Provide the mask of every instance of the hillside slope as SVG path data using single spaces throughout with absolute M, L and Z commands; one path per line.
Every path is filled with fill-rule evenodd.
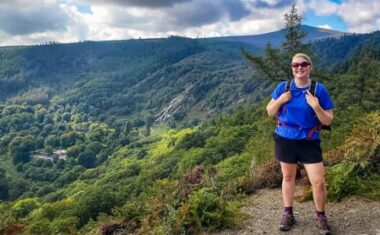
M 95 42 L 90 41 L 70 44 L 54 44 L 24 47 L 4 47 L 0 49 L 0 103 L 56 104 L 65 105 L 77 105 L 81 111 L 92 110 L 100 120 L 112 123 L 110 116 L 126 120 L 141 120 L 151 117 L 159 122 L 166 121 L 174 121 L 178 122 L 198 120 L 213 116 L 237 106 L 247 106 L 268 96 L 274 85 L 263 81 L 257 73 L 240 53 L 241 46 L 253 54 L 260 54 L 268 40 L 277 45 L 283 40 L 283 30 L 267 34 L 250 36 L 203 39 L 191 39 L 176 37 L 157 39 L 130 40 Z M 340 37 L 342 33 L 305 26 L 305 30 L 309 33 L 308 40 L 314 41 L 328 37 Z M 357 40 L 350 40 L 344 50 L 347 55 L 353 50 L 348 47 L 357 48 L 368 36 L 362 36 Z M 330 46 L 328 52 L 324 43 L 316 45 L 316 51 L 327 54 L 335 49 Z M 322 61 L 329 60 L 324 56 Z

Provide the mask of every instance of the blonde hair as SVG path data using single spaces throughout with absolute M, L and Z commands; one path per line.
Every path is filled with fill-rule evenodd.
M 303 53 L 297 53 L 293 56 L 292 60 L 292 62 L 294 58 L 300 57 L 306 60 L 307 60 L 308 63 L 312 66 L 313 66 L 312 62 L 310 58 L 307 54 Z

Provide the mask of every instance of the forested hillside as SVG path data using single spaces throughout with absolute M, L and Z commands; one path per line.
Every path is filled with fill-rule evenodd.
M 312 45 L 313 49 L 317 52 L 319 64 L 318 65 L 326 69 L 335 70 L 339 70 L 334 72 L 339 72 L 340 69 L 346 70 L 353 57 L 357 56 L 365 51 L 379 57 L 380 39 L 380 33 L 379 31 L 369 34 L 361 34 L 346 36 L 341 37 L 339 40 L 332 38 L 324 39 L 317 42 Z
M 172 37 L 167 39 L 137 40 L 110 42 L 85 42 L 74 44 L 56 44 L 27 47 L 0 48 L 0 97 L 2 101 L 0 111 L 0 234 L 110 234 L 114 232 L 144 234 L 192 234 L 235 226 L 246 217 L 240 209 L 241 199 L 263 187 L 277 187 L 281 182 L 281 174 L 273 157 L 272 134 L 274 123 L 265 113 L 264 106 L 269 100 L 269 93 L 276 83 L 264 80 L 241 54 L 240 47 L 257 55 L 264 50 L 240 43 Z M 330 200 L 338 200 L 351 195 L 359 195 L 370 198 L 380 199 L 380 109 L 378 100 L 380 89 L 380 61 L 378 31 L 372 34 L 347 36 L 340 39 L 323 40 L 312 45 L 317 64 L 325 76 L 322 81 L 328 89 L 336 105 L 334 126 L 332 132 L 323 132 L 323 144 L 327 168 Z M 305 188 L 305 200 L 310 197 L 310 191 Z M 340 46 L 341 53 L 335 53 Z
M 194 40 L 176 37 L 165 39 L 133 40 L 110 42 L 86 42 L 74 44 L 56 44 L 26 47 L 13 47 L 0 49 L 1 63 L 0 68 L 1 98 L 4 103 L 19 104 L 26 103 L 32 105 L 53 103 L 59 105 L 69 104 L 76 107 L 81 111 L 92 114 L 101 120 L 110 123 L 114 122 L 113 118 L 143 122 L 147 117 L 166 121 L 177 121 L 198 119 L 217 114 L 225 108 L 230 107 L 239 100 L 247 103 L 260 97 L 263 92 L 253 93 L 256 88 L 264 89 L 266 86 L 259 83 L 256 79 L 252 79 L 252 70 L 247 62 L 241 56 L 239 50 L 240 44 Z M 249 46 L 252 52 L 260 50 Z
M 263 45 L 254 46 L 243 40 L 231 42 L 227 39 L 201 39 L 195 40 L 178 37 L 171 37 L 166 39 L 154 39 L 99 42 L 86 42 L 70 44 L 53 44 L 24 47 L 10 47 L 0 48 L 0 101 L 13 104 L 43 104 L 76 105 L 82 112 L 92 113 L 102 121 L 112 124 L 113 118 L 141 122 L 147 119 L 175 122 L 189 122 L 216 115 L 238 103 L 247 106 L 269 95 L 268 83 L 263 82 L 240 53 L 240 47 L 244 47 L 247 51 L 257 54 L 263 53 Z M 315 40 L 329 36 L 336 37 L 336 32 L 325 32 L 305 25 L 306 30 L 312 33 L 308 40 Z M 248 41 L 266 42 L 269 37 L 263 38 L 259 35 L 250 37 Z M 284 36 L 282 31 L 271 35 L 272 40 L 282 41 Z

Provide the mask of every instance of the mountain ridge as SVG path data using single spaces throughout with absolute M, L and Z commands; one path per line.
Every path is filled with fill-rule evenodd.
M 276 31 L 262 34 L 252 35 L 227 36 L 208 38 L 209 39 L 225 41 L 245 43 L 262 48 L 265 47 L 268 42 L 270 42 L 272 46 L 276 47 L 280 46 L 284 38 L 285 33 L 285 29 L 283 29 Z M 344 36 L 352 35 L 352 33 L 349 33 L 332 30 L 305 25 L 302 25 L 302 29 L 308 33 L 304 41 L 307 42 L 312 42 L 324 39 L 331 38 L 340 38 Z

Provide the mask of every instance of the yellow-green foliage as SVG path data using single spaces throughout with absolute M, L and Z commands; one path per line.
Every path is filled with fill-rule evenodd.
M 114 129 L 111 129 L 106 125 L 107 124 L 94 122 L 89 125 L 89 130 L 86 134 L 89 139 L 94 140 L 100 140 L 105 136 L 106 136 L 114 132 Z
M 77 227 L 79 224 L 79 218 L 77 217 L 71 216 L 65 217 L 67 216 L 63 216 L 63 217 L 55 219 L 50 225 L 50 230 L 52 234 L 76 234 L 77 228 Z
M 196 165 L 202 162 L 203 160 L 204 155 L 206 151 L 204 148 L 192 148 L 187 151 L 184 151 L 182 156 L 180 160 L 177 165 L 178 169 L 177 173 L 178 175 L 182 175 L 186 173 L 186 172 L 190 170 Z
M 35 218 L 39 218 L 43 217 L 52 220 L 59 216 L 63 211 L 68 210 L 72 207 L 74 203 L 74 199 L 72 198 L 68 198 L 63 200 L 51 203 L 47 203 L 42 206 L 31 214 L 32 219 Z
M 216 169 L 217 169 L 218 181 L 226 183 L 228 183 L 228 182 L 237 184 L 239 180 L 236 179 L 240 179 L 245 176 L 248 176 L 251 163 L 253 156 L 248 153 L 243 153 L 240 155 L 236 155 L 225 159 L 217 164 Z
M 29 233 L 35 235 L 41 234 L 42 235 L 50 235 L 51 233 L 51 231 L 49 225 L 50 221 L 44 218 L 42 219 L 37 221 L 29 225 L 28 230 Z
M 73 210 L 75 203 L 73 198 L 70 198 L 51 203 L 47 203 L 42 206 L 38 209 L 33 211 L 30 215 L 30 223 L 28 227 L 29 233 L 38 235 L 42 234 L 46 235 L 61 234 L 77 234 L 77 228 L 79 224 L 80 219 L 73 215 Z
M 12 225 L 16 224 L 17 220 L 12 214 L 11 211 L 11 205 L 9 204 L 1 203 L 0 201 L 0 234 L 8 227 Z
M 226 201 L 222 198 L 216 194 L 209 188 L 203 188 L 199 190 L 192 193 L 189 197 L 189 202 L 190 222 L 197 225 L 197 227 L 207 230 L 213 229 L 217 229 L 234 226 L 243 218 L 243 214 L 239 210 L 239 203 Z
M 160 125 L 156 125 L 150 129 L 152 129 L 152 131 L 151 135 L 154 136 L 160 136 L 169 131 L 170 129 L 166 124 L 162 124 Z
M 246 145 L 246 152 L 250 154 L 253 158 L 254 157 L 257 162 L 257 164 L 261 164 L 266 162 L 270 160 L 274 155 L 273 151 L 274 147 L 274 142 L 272 139 L 272 134 L 273 130 L 271 130 L 269 135 L 265 136 L 261 132 L 259 135 L 249 139 L 247 144 Z
M 122 221 L 131 231 L 135 230 L 135 234 L 184 234 L 201 229 L 204 230 L 209 230 L 226 227 L 234 226 L 243 218 L 243 214 L 239 210 L 240 204 L 233 201 L 226 201 L 214 191 L 209 188 L 203 188 L 194 192 L 188 196 L 181 194 L 182 185 L 175 180 L 162 179 L 164 180 L 157 180 L 142 194 L 138 197 L 132 199 L 127 203 L 113 211 L 115 217 Z
M 188 134 L 190 134 L 195 130 L 187 128 L 189 129 L 184 129 L 179 131 L 171 130 L 168 132 L 162 135 L 162 139 L 158 142 L 156 143 L 150 148 L 149 153 L 150 156 L 155 157 L 161 156 L 167 154 L 171 151 L 172 151 L 175 145 L 179 143 L 184 136 Z
M 37 199 L 33 198 L 27 198 L 19 200 L 13 205 L 11 210 L 13 215 L 18 218 L 23 218 L 29 215 L 29 213 L 36 209 L 40 207 L 41 204 L 39 203 Z
M 66 195 L 71 195 L 71 197 L 75 198 L 81 194 L 88 188 L 88 184 L 86 182 L 78 180 L 71 184 L 64 190 Z
M 128 152 L 129 148 L 127 147 L 123 147 L 119 148 L 116 152 L 113 153 L 113 158 L 123 158 L 128 156 Z

